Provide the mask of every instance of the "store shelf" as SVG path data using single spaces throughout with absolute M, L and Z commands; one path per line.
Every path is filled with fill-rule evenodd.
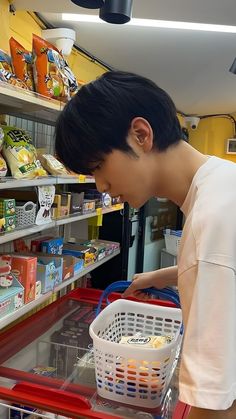
M 0 319 L 0 330 L 2 329 L 19 318 L 37 307 L 42 304 L 52 296 L 52 294 L 61 290 L 88 273 L 105 263 L 119 254 L 121 250 L 117 250 L 111 255 L 83 269 L 74 276 L 68 280 L 64 281 L 52 291 L 42 295 L 37 299 L 23 306 L 12 313 Z
M 78 176 L 57 177 L 51 176 L 47 176 L 49 177 L 44 177 L 33 179 L 24 179 L 20 180 L 11 178 L 10 177 L 4 178 L 0 178 L 0 190 L 7 189 L 20 188 L 38 186 L 48 185 L 67 184 L 82 184 L 95 183 L 95 180 L 92 178 L 85 178 Z
M 123 204 L 119 204 L 119 205 L 112 206 L 111 208 L 103 209 L 98 209 L 97 211 L 86 214 L 80 215 L 71 215 L 67 217 L 62 218 L 57 220 L 55 220 L 57 226 L 59 226 L 79 221 L 97 216 L 102 214 L 103 215 L 116 211 L 119 211 L 123 209 Z
M 63 282 L 58 286 L 56 287 L 55 292 L 57 292 L 74 282 L 76 280 L 87 274 L 92 271 L 98 267 L 102 265 L 116 256 L 120 254 L 120 250 L 117 250 L 112 254 L 106 257 L 99 261 L 94 263 L 78 272 L 74 277 L 67 280 Z
M 55 221 L 52 222 L 47 224 L 39 225 L 34 225 L 28 228 L 16 229 L 12 232 L 6 233 L 0 235 L 0 244 L 6 243 L 17 239 L 20 238 L 34 234 L 48 229 L 55 227 L 56 225 Z
M 59 101 L 44 97 L 36 93 L 12 86 L 4 82 L 0 82 L 0 113 L 5 114 L 15 114 L 20 115 L 27 116 L 27 118 L 37 119 L 39 121 L 47 123 L 54 124 L 58 117 L 60 112 L 64 107 L 64 103 Z
M 12 232 L 0 234 L 0 244 L 6 243 L 23 237 L 27 236 L 49 229 L 60 226 L 90 218 L 100 215 L 100 210 L 96 212 L 94 212 L 82 215 L 71 215 L 68 217 L 63 218 L 58 220 L 54 220 L 50 223 L 41 225 L 34 225 L 30 227 L 25 227 L 20 229 L 16 229 Z M 119 204 L 107 209 L 102 209 L 101 212 L 103 214 L 105 214 L 123 209 L 123 204 Z

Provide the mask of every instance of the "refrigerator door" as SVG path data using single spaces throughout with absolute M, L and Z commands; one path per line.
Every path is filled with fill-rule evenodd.
M 120 418 L 132 418 L 136 416 L 140 419 L 171 419 L 178 400 L 178 367 L 160 407 L 154 411 L 149 411 L 129 406 L 122 405 L 109 400 L 102 399 L 97 395 L 92 343 L 88 332 L 89 326 L 93 319 L 101 291 L 89 289 L 77 289 L 1 334 L 0 357 L 0 413 L 1 419 L 15 418 L 38 418 L 31 413 L 33 408 L 42 413 L 41 418 L 101 418 L 105 419 Z M 109 300 L 114 301 L 121 296 L 115 293 L 110 295 Z M 152 300 L 151 304 L 158 304 L 159 302 Z M 180 419 L 177 415 L 174 419 Z

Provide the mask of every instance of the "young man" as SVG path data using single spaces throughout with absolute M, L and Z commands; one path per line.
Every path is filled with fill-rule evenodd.
M 77 94 L 66 106 L 59 118 L 56 130 L 56 152 L 67 167 L 78 173 L 92 173 L 95 177 L 97 187 L 100 192 L 108 192 L 113 197 L 120 196 L 121 201 L 126 201 L 133 207 L 139 208 L 150 198 L 155 196 L 168 198 L 180 206 L 186 218 L 177 266 L 135 276 L 133 283 L 124 295 L 142 295 L 141 289 L 151 286 L 159 288 L 178 283 L 181 301 L 185 331 L 180 372 L 180 400 L 192 406 L 189 419 L 236 419 L 236 406 L 234 402 L 236 398 L 236 282 L 235 278 L 236 260 L 236 195 L 235 191 L 236 179 L 236 164 L 214 157 L 209 157 L 200 153 L 181 139 L 181 130 L 174 105 L 167 93 L 145 78 L 133 74 L 113 71 L 105 74 L 95 81 L 83 86 Z

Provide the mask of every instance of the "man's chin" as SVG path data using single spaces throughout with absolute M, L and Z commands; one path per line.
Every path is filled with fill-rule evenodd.
M 139 209 L 148 201 L 146 200 L 142 201 L 134 200 L 130 199 L 132 200 L 127 201 L 130 206 L 131 207 L 138 210 Z

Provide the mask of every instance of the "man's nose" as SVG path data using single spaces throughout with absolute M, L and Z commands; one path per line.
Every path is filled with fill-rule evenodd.
M 109 190 L 109 183 L 104 179 L 100 176 L 98 175 L 94 175 L 95 179 L 96 185 L 97 190 L 101 193 L 108 192 Z

